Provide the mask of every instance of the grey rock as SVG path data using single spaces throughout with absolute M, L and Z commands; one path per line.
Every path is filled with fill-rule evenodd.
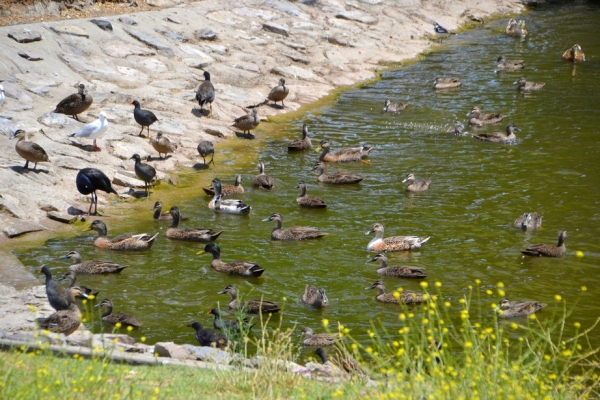
M 293 66 L 281 67 L 275 67 L 271 69 L 271 73 L 282 76 L 286 78 L 294 79 L 298 79 L 308 81 L 313 81 L 323 83 L 325 83 L 324 79 L 317 76 L 314 72 L 292 65 Z
M 137 25 L 137 22 L 133 19 L 129 17 L 125 16 L 120 16 L 118 20 L 123 23 L 127 25 Z
M 193 68 L 199 69 L 203 70 L 214 62 L 212 58 L 207 56 L 207 58 L 206 59 L 186 58 L 182 60 L 188 67 Z
M 177 24 L 181 24 L 181 20 L 178 18 L 173 16 L 169 16 L 165 18 L 168 21 Z
M 171 32 L 158 29 L 155 29 L 155 31 L 173 40 L 178 41 L 184 43 L 188 41 L 189 40 L 187 37 Z
M 14 105 L 8 108 L 9 112 L 10 111 L 18 112 L 32 110 L 34 106 L 30 105 Z
M 100 28 L 103 30 L 108 31 L 113 31 L 113 28 L 111 23 L 110 22 L 110 21 L 103 19 L 92 19 L 89 21 L 95 24 Z
M 115 69 L 112 64 L 104 62 L 101 58 L 80 57 L 68 54 L 60 54 L 59 58 L 68 65 L 71 69 L 84 76 L 89 80 L 97 80 L 103 82 L 109 82 L 120 86 L 124 88 L 134 88 L 146 85 L 150 80 L 147 75 L 132 68 L 119 66 Z
M 62 82 L 53 80 L 47 76 L 51 74 L 45 75 L 33 72 L 30 73 L 16 74 L 15 73 L 15 77 L 20 81 L 25 83 L 29 85 L 38 86 L 57 87 L 61 86 Z
M 210 53 L 211 52 L 216 53 L 220 55 L 226 55 L 229 53 L 229 49 L 227 47 L 215 44 L 209 43 L 205 44 L 200 45 L 201 48 L 206 51 Z
M 17 100 L 23 103 L 30 103 L 34 100 L 22 90 L 18 86 L 13 83 L 9 82 L 3 82 L 6 97 L 12 98 Z
M 156 39 L 150 36 L 140 32 L 134 31 L 130 29 L 124 29 L 128 34 L 145 44 L 157 50 L 158 54 L 168 57 L 174 57 L 173 51 L 170 47 Z
M 196 359 L 194 351 L 183 346 L 175 344 L 172 342 L 157 342 L 154 346 L 155 353 L 162 357 L 166 357 L 178 359 Z
M 347 39 L 339 38 L 335 36 L 327 36 L 326 39 L 329 43 L 336 45 L 348 47 L 354 47 Z
M 61 213 L 54 211 L 47 213 L 48 218 L 64 223 L 69 224 L 73 223 L 79 218 L 76 216 L 72 216 L 67 214 Z
M 101 43 L 100 46 L 103 52 L 110 56 L 117 58 L 125 58 L 130 55 L 149 56 L 157 54 L 154 50 L 149 49 L 145 47 L 119 40 L 111 40 L 106 42 Z
M 233 13 L 251 19 L 257 19 L 259 18 L 267 21 L 280 18 L 281 15 L 270 11 L 258 8 L 243 7 L 239 8 L 236 8 L 232 10 Z
M 358 0 L 362 3 L 368 4 L 371 5 L 377 5 L 383 3 L 383 0 Z
M 61 129 L 67 127 L 68 130 L 72 130 L 75 132 L 83 127 L 83 125 L 77 122 L 72 118 L 66 115 L 57 113 L 47 112 L 38 118 L 38 122 L 48 127 Z
M 310 60 L 306 58 L 293 54 L 285 53 L 284 55 L 294 61 L 297 62 L 304 64 L 309 64 L 310 62 Z
M 231 137 L 233 135 L 232 134 L 228 128 L 224 127 L 217 126 L 213 126 L 211 127 L 204 127 L 204 131 L 208 134 L 221 138 Z
M 310 17 L 309 15 L 301 11 L 299 7 L 292 3 L 288 1 L 274 0 L 267 0 L 264 5 L 271 7 L 281 12 L 304 19 L 309 19 Z
M 24 219 L 26 218 L 26 213 L 16 204 L 8 198 L 4 197 L 0 195 L 0 211 L 6 212 L 15 218 Z
M 50 92 L 48 87 L 44 86 L 35 86 L 37 87 L 26 88 L 26 90 L 35 94 L 42 97 L 50 97 Z
M 268 22 L 269 23 L 263 23 L 263 29 L 264 29 L 271 32 L 285 36 L 289 36 L 289 29 L 281 25 L 276 24 Z
M 11 31 L 8 33 L 8 37 L 9 37 L 20 43 L 27 43 L 37 41 L 41 41 L 42 39 L 42 34 L 36 31 L 25 31 L 19 32 L 15 31 Z
M 78 56 L 85 56 L 86 54 L 85 52 L 70 43 L 68 43 L 57 40 L 60 46 L 65 52 Z
M 30 343 L 34 343 L 38 342 L 50 344 L 62 344 L 62 340 L 59 339 L 56 334 L 48 335 L 41 334 L 38 332 L 16 332 L 7 335 L 6 339 L 25 342 Z
M 81 37 L 89 38 L 89 35 L 84 29 L 77 26 L 50 26 L 50 30 L 54 31 L 55 33 L 62 34 L 71 35 Z
M 145 187 L 145 182 L 141 180 L 124 175 L 118 172 L 117 172 L 114 177 L 112 183 L 113 183 L 120 186 L 126 187 L 130 187 L 141 188 Z
M 337 14 L 336 17 L 337 18 L 355 21 L 371 25 L 376 24 L 379 22 L 378 18 L 373 17 L 360 11 L 342 11 Z
M 38 61 L 43 60 L 43 57 L 40 55 L 31 51 L 20 51 L 18 52 L 19 56 L 20 56 L 31 61 Z
M 39 231 L 45 229 L 37 223 L 26 221 L 19 219 L 5 218 L 0 222 L 0 226 L 2 226 L 2 231 L 10 238 L 17 237 L 27 233 Z
M 222 350 L 211 347 L 203 346 L 196 346 L 185 344 L 182 346 L 196 356 L 196 359 L 208 362 L 219 364 L 227 365 L 232 362 L 232 357 L 230 353 Z
M 202 40 L 213 41 L 217 39 L 217 34 L 212 30 L 208 28 L 202 28 L 204 29 L 200 29 L 195 32 L 195 35 L 197 39 Z
M 283 40 L 278 40 L 278 42 L 283 44 L 293 49 L 298 50 L 306 50 L 306 46 L 305 45 L 287 41 Z

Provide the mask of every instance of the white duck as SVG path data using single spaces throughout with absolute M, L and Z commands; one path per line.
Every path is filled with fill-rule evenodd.
M 429 237 L 407 236 L 396 236 L 384 238 L 384 229 L 383 224 L 375 223 L 368 232 L 364 233 L 367 235 L 374 233 L 377 235 L 369 243 L 367 247 L 367 251 L 375 251 L 380 252 L 389 251 L 387 252 L 413 250 L 418 249 L 431 238 Z
M 88 124 L 83 128 L 79 131 L 68 136 L 71 137 L 78 137 L 90 139 L 94 139 L 93 143 L 94 151 L 98 151 L 102 150 L 96 145 L 96 139 L 107 131 L 109 123 L 106 115 L 103 111 L 99 113 L 99 118 L 93 122 Z
M 222 192 L 222 185 L 220 179 L 216 178 L 212 180 L 212 186 L 214 190 L 215 194 L 213 200 L 210 201 L 208 205 L 209 209 L 219 213 L 234 214 L 241 215 L 245 215 L 250 213 L 251 207 L 245 204 L 240 200 L 231 199 L 223 200 L 221 192 Z

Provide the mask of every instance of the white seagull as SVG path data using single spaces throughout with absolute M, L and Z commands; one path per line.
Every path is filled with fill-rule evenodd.
M 94 151 L 102 151 L 96 144 L 96 139 L 102 135 L 107 130 L 109 125 L 106 114 L 102 111 L 99 115 L 99 119 L 91 123 L 87 124 L 84 128 L 79 131 L 68 136 L 71 137 L 81 137 L 90 139 L 94 139 L 93 145 L 94 147 Z
M 5 101 L 5 92 L 3 87 L 4 86 L 0 84 L 0 107 Z

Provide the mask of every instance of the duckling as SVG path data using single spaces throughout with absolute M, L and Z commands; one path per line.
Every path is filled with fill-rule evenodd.
M 172 224 L 166 231 L 166 237 L 171 239 L 201 242 L 210 242 L 217 239 L 223 231 L 219 231 L 217 232 L 210 229 L 200 228 L 179 229 L 178 227 L 180 218 L 180 212 L 178 207 L 172 206 L 169 212 L 172 217 Z
M 230 302 L 228 304 L 229 308 L 236 310 L 241 307 L 246 313 L 251 314 L 256 314 L 263 313 L 263 314 L 279 312 L 282 309 L 274 303 L 269 301 L 263 300 L 248 300 L 240 304 L 240 303 L 237 299 L 237 288 L 233 285 L 229 285 L 223 290 L 217 294 L 229 294 L 231 298 Z
M 558 257 L 562 256 L 566 251 L 566 247 L 564 243 L 565 239 L 567 238 L 567 234 L 566 230 L 561 230 L 559 233 L 557 246 L 550 245 L 546 244 L 538 244 L 527 247 L 526 249 L 521 251 L 524 255 L 535 256 Z
M 76 272 L 69 270 L 61 277 L 58 281 L 67 280 L 69 283 L 68 289 L 74 287 L 77 279 L 76 276 Z M 87 298 L 91 295 L 97 298 L 99 291 L 91 289 L 90 287 L 79 285 L 78 287 L 83 291 L 84 295 L 78 295 L 75 297 L 83 298 Z
M 172 221 L 173 219 L 172 215 L 168 212 L 162 213 L 163 203 L 159 200 L 160 201 L 156 201 L 153 207 L 150 211 L 153 211 L 153 219 L 159 221 Z M 184 215 L 180 215 L 179 218 L 181 220 L 186 220 L 190 217 L 188 217 Z
M 385 293 L 386 288 L 382 281 L 378 280 L 364 290 L 368 290 L 377 289 L 376 300 L 384 303 L 388 303 L 401 304 L 399 303 L 412 304 L 419 303 L 423 301 L 423 294 L 419 292 L 415 292 L 410 290 L 403 290 L 400 292 L 398 297 L 395 297 L 393 293 Z
M 45 284 L 47 297 L 51 307 L 58 311 L 63 310 L 67 310 L 69 307 L 69 302 L 66 289 L 55 281 L 53 280 L 51 272 L 49 268 L 44 265 L 38 270 L 39 274 L 45 274 Z
M 226 347 L 227 343 L 226 337 L 222 335 L 209 330 L 204 329 L 202 325 L 198 322 L 196 322 L 187 325 L 195 330 L 195 336 L 200 346 L 215 347 L 222 349 Z
M 145 192 L 146 196 L 149 196 L 149 185 L 156 175 L 156 169 L 150 165 L 141 162 L 141 158 L 138 154 L 134 154 L 130 159 L 135 159 L 135 164 L 134 168 L 136 176 L 145 183 Z
M 508 35 L 512 36 L 515 34 L 515 30 L 517 25 L 517 21 L 516 20 L 511 18 L 508 22 L 507 26 L 505 29 L 505 33 Z
M 203 159 L 203 161 L 205 165 L 207 164 L 205 158 L 209 155 L 211 155 L 211 160 L 208 162 L 214 164 L 214 147 L 213 143 L 207 140 L 203 140 L 205 141 L 201 141 L 197 147 L 197 150 L 199 154 Z
M 113 193 L 119 195 L 113 187 L 112 187 L 110 179 L 100 170 L 93 168 L 83 168 L 78 173 L 76 177 L 76 186 L 79 192 L 84 195 L 91 194 L 90 206 L 87 215 L 98 215 L 97 210 L 97 202 L 98 200 L 96 192 L 98 190 L 104 191 L 107 193 Z M 95 210 L 93 214 L 90 212 L 93 205 Z
M 269 176 L 264 173 L 264 162 L 259 160 L 257 166 L 259 174 L 254 177 L 253 182 L 253 186 L 270 191 L 275 188 L 275 183 L 272 177 Z
M 448 77 L 436 76 L 433 87 L 435 89 L 444 89 L 459 88 L 462 84 L 462 83 L 459 78 L 452 77 Z
M 377 235 L 369 243 L 367 247 L 367 251 L 374 251 L 378 252 L 389 251 L 387 252 L 396 251 L 413 250 L 420 249 L 422 245 L 428 241 L 431 237 L 403 236 L 392 236 L 394 237 L 383 238 L 384 234 L 384 229 L 383 224 L 375 223 L 368 232 L 364 233 L 367 235 L 374 233 Z
M 522 131 L 513 123 L 510 123 L 506 128 L 506 134 L 499 132 L 488 133 L 480 134 L 475 134 L 471 136 L 482 141 L 493 142 L 507 142 L 516 140 L 516 136 L 514 132 L 518 132 Z
M 139 327 L 144 326 L 138 320 L 131 316 L 122 312 L 118 312 L 112 315 L 113 306 L 113 302 L 109 299 L 105 299 L 94 307 L 105 307 L 105 311 L 102 315 L 102 320 L 107 323 L 111 324 L 115 324 L 120 323 L 127 326 Z
M 457 120 L 455 120 L 453 126 L 447 129 L 446 133 L 451 133 L 455 135 L 455 136 L 459 136 L 463 134 L 464 125 L 460 122 Z
M 541 82 L 530 82 L 526 81 L 524 77 L 521 77 L 521 78 L 513 83 L 513 84 L 518 85 L 518 90 L 521 91 L 536 91 L 542 89 L 545 85 L 547 83 Z
M 317 288 L 310 285 L 306 285 L 304 293 L 302 297 L 303 302 L 308 305 L 312 306 L 316 308 L 324 308 L 330 305 L 324 288 Z
M 68 336 L 77 330 L 81 323 L 81 313 L 75 301 L 75 296 L 81 296 L 85 297 L 85 294 L 81 288 L 75 286 L 68 289 L 67 293 L 68 303 L 68 309 L 60 310 L 52 314 L 47 318 L 40 321 L 40 329 L 48 330 Z
M 402 183 L 409 183 L 405 190 L 409 192 L 420 192 L 428 190 L 428 188 L 431 182 L 430 180 L 416 180 L 414 174 L 408 173 Z
M 496 62 L 496 66 L 497 70 L 515 71 L 518 70 L 525 68 L 525 64 L 524 64 L 523 60 L 507 60 L 503 55 L 499 56 Z
M 221 195 L 226 196 L 237 194 L 244 194 L 244 189 L 241 183 L 243 178 L 241 174 L 236 174 L 234 181 L 234 185 L 222 184 L 222 190 Z M 215 194 L 214 188 L 211 186 L 202 189 L 208 194 L 214 196 Z
M 328 234 L 328 233 L 318 231 L 318 229 L 307 227 L 294 227 L 283 229 L 281 229 L 282 223 L 282 216 L 278 213 L 273 213 L 271 216 L 263 220 L 262 222 L 275 221 L 275 226 L 271 233 L 271 239 L 276 240 L 295 240 L 314 239 L 322 237 Z
M 107 239 L 107 228 L 103 221 L 98 220 L 94 220 L 89 228 L 98 232 L 98 235 L 94 242 L 95 246 L 102 249 L 117 250 L 142 250 L 151 248 L 158 234 L 158 232 L 151 236 L 147 234 L 127 235 L 122 235 L 112 239 L 111 240 Z
M 82 262 L 82 258 L 79 252 L 75 251 L 70 251 L 69 253 L 59 258 L 64 259 L 72 259 L 72 264 L 68 268 L 68 270 L 76 273 L 93 274 L 120 273 L 124 269 L 128 267 L 111 262 L 94 260 L 90 261 Z
M 77 87 L 79 92 L 68 96 L 58 103 L 53 113 L 59 113 L 71 116 L 76 120 L 80 121 L 79 120 L 77 115 L 84 112 L 92 105 L 93 101 L 93 97 L 88 94 L 84 84 L 80 83 Z
M 234 214 L 239 215 L 244 215 L 249 214 L 251 210 L 250 206 L 245 204 L 240 200 L 236 200 L 232 199 L 224 200 L 222 198 L 222 186 L 221 182 L 218 178 L 214 178 L 212 182 L 212 186 L 214 190 L 215 194 L 213 200 L 209 201 L 208 208 L 218 213 Z
M 296 198 L 297 203 L 301 206 L 309 208 L 324 208 L 328 206 L 325 201 L 317 197 L 313 196 L 306 196 L 306 189 L 307 185 L 306 185 L 305 181 L 300 181 L 296 187 L 301 189 L 301 193 L 299 197 Z
M 320 182 L 331 184 L 351 184 L 358 183 L 364 179 L 364 178 L 358 175 L 347 173 L 342 172 L 338 172 L 331 174 L 325 174 L 325 165 L 319 161 L 314 166 L 311 170 L 318 170 L 319 173 L 318 180 Z
M 475 105 L 467 115 L 471 117 L 469 121 L 469 125 L 474 125 L 479 126 L 493 124 L 500 122 L 503 118 L 503 115 L 499 114 L 489 113 L 481 113 L 480 109 Z
M 288 150 L 291 151 L 311 149 L 312 148 L 312 144 L 310 139 L 308 136 L 308 125 L 305 123 L 302 128 L 302 139 L 292 141 L 288 143 Z
M 254 135 L 249 132 L 258 126 L 260 122 L 256 108 L 249 113 L 249 114 L 239 117 L 234 120 L 234 124 L 232 126 L 239 129 L 243 131 L 243 134 L 250 138 L 254 138 Z
M 197 255 L 208 253 L 212 254 L 213 258 L 210 265 L 214 269 L 219 272 L 244 276 L 260 277 L 265 270 L 257 264 L 252 262 L 240 261 L 225 263 L 221 260 L 221 251 L 219 245 L 211 242 L 206 245 L 203 250 L 197 251 Z
M 20 157 L 24 158 L 26 162 L 23 169 L 28 169 L 28 164 L 31 160 L 35 164 L 33 169 L 35 170 L 38 162 L 50 162 L 48 155 L 42 147 L 36 143 L 29 141 L 29 136 L 23 129 L 18 129 L 10 138 L 11 140 L 16 138 L 18 140 L 15 146 L 16 151 Z
M 152 147 L 159 153 L 159 156 L 162 160 L 162 154 L 165 154 L 165 159 L 168 153 L 173 153 L 178 148 L 177 144 L 173 142 L 165 136 L 164 136 L 162 131 L 159 131 L 156 136 L 151 142 Z
M 213 308 L 206 313 L 209 314 L 214 315 L 214 321 L 213 325 L 215 329 L 223 330 L 225 329 L 229 331 L 240 331 L 240 324 L 238 320 L 223 320 L 220 313 L 219 309 Z M 246 317 L 242 322 L 242 330 L 247 331 L 252 328 L 255 324 L 250 324 Z
M 540 303 L 536 301 L 516 301 L 512 302 L 505 298 L 500 301 L 500 303 L 496 309 L 500 313 L 497 315 L 501 318 L 509 318 L 524 317 L 534 313 L 538 311 L 547 306 L 548 305 L 544 303 Z
M 372 150 L 374 146 L 365 146 L 339 149 L 333 152 L 330 152 L 330 142 L 327 140 L 322 140 L 319 147 L 314 151 L 318 152 L 322 151 L 318 161 L 325 162 L 340 162 L 363 161 L 362 159 L 367 157 Z
M 387 100 L 386 98 L 385 103 L 383 110 L 385 112 L 396 112 L 404 110 L 408 104 L 406 104 L 399 102 L 391 102 L 388 98 Z
M 281 78 L 280 77 L 279 84 L 272 89 L 268 96 L 267 101 L 274 101 L 276 106 L 278 101 L 281 101 L 283 109 L 285 107 L 283 101 L 287 97 L 289 93 L 289 88 L 285 84 L 285 79 Z
M 407 278 L 424 278 L 428 276 L 426 273 L 424 273 L 422 268 L 418 268 L 410 266 L 403 266 L 399 265 L 393 266 L 388 266 L 388 259 L 385 254 L 379 253 L 367 262 L 373 262 L 378 261 L 381 263 L 377 269 L 377 273 L 381 275 L 388 276 L 393 276 Z
M 569 49 L 564 52 L 562 56 L 563 59 L 569 61 L 574 62 L 578 62 L 585 61 L 585 55 L 582 50 L 580 46 L 576 44 Z
M 305 336 L 301 343 L 306 346 L 320 346 L 318 347 L 328 346 L 332 345 L 341 340 L 338 336 L 326 333 L 314 334 L 312 328 L 308 327 L 303 327 L 301 333 Z
M 535 212 L 526 212 L 514 222 L 513 226 L 520 229 L 525 230 L 532 230 L 539 229 L 542 224 L 542 218 L 544 217 Z

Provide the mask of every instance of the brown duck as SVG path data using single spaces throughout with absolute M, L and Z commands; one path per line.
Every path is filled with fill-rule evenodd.
M 533 230 L 541 228 L 542 222 L 543 216 L 542 216 L 535 212 L 526 212 L 520 217 L 516 219 L 513 225 L 516 228 L 524 230 Z
M 406 104 L 399 102 L 392 102 L 388 99 L 386 99 L 383 111 L 386 112 L 396 112 L 404 110 L 408 104 Z
M 110 240 L 107 237 L 107 228 L 103 221 L 96 220 L 91 223 L 90 229 L 97 231 L 98 235 L 94 242 L 95 246 L 102 249 L 117 250 L 139 250 L 150 249 L 154 241 L 158 235 L 158 232 L 151 236 L 147 234 L 127 235 L 122 235 Z
M 347 173 L 341 172 L 337 172 L 330 174 L 325 173 L 325 164 L 319 161 L 314 166 L 311 170 L 316 170 L 319 172 L 318 181 L 323 183 L 334 184 L 353 184 L 358 183 L 364 179 L 364 178 L 358 175 Z
M 77 279 L 75 271 L 68 270 L 62 277 L 58 279 L 60 281 L 65 280 L 69 282 L 69 288 L 74 287 Z M 83 291 L 85 295 L 77 295 L 76 297 L 82 298 L 86 298 L 90 296 L 97 297 L 99 291 L 93 289 L 89 287 L 81 285 L 77 286 Z
M 301 332 L 305 336 L 301 343 L 306 346 L 316 346 L 320 347 L 332 345 L 341 340 L 338 336 L 326 333 L 314 334 L 313 329 L 309 327 L 304 327 Z
M 468 124 L 478 126 L 494 124 L 499 122 L 503 120 L 503 115 L 499 114 L 489 113 L 482 113 L 478 107 L 475 105 L 467 115 L 471 117 Z
M 477 134 L 471 135 L 475 138 L 482 141 L 493 142 L 507 142 L 516 140 L 516 136 L 514 132 L 520 132 L 521 130 L 513 123 L 506 126 L 506 134 L 499 132 Z
M 265 270 L 255 263 L 244 261 L 238 261 L 226 263 L 221 260 L 221 250 L 218 244 L 210 242 L 206 245 L 204 249 L 197 252 L 197 255 L 208 253 L 212 254 L 213 258 L 210 265 L 214 269 L 219 272 L 244 276 L 260 277 Z
M 342 148 L 331 152 L 330 143 L 328 140 L 322 140 L 319 147 L 314 151 L 320 152 L 319 161 L 324 162 L 345 162 L 360 161 L 367 162 L 362 159 L 367 157 L 372 150 L 374 146 L 364 146 L 348 148 Z
M 546 244 L 538 244 L 527 247 L 525 250 L 521 250 L 521 253 L 525 255 L 534 256 L 559 257 L 563 255 L 566 251 L 566 247 L 564 242 L 567 237 L 567 233 L 565 230 L 561 230 L 559 233 L 557 246 L 550 245 Z
M 310 139 L 308 136 L 308 126 L 307 124 L 303 124 L 302 131 L 302 139 L 292 141 L 288 143 L 288 150 L 290 151 L 294 151 L 310 149 L 312 148 L 312 144 Z
M 172 217 L 172 224 L 166 231 L 166 237 L 171 239 L 191 241 L 202 242 L 210 242 L 217 239 L 223 231 L 219 231 L 217 232 L 210 229 L 200 228 L 179 229 L 180 214 L 179 207 L 173 206 L 169 211 Z
M 72 287 L 67 290 L 67 295 L 69 303 L 67 310 L 61 310 L 54 313 L 47 318 L 43 319 L 39 322 L 41 329 L 49 330 L 57 333 L 61 333 L 68 336 L 77 330 L 81 323 L 81 312 L 75 301 L 75 296 L 81 296 L 85 297 L 85 294 L 80 287 Z
M 375 256 L 367 262 L 374 262 L 379 261 L 380 265 L 377 269 L 377 273 L 384 276 L 393 276 L 407 278 L 424 278 L 428 276 L 427 274 L 423 272 L 423 269 L 410 266 L 404 266 L 400 265 L 392 266 L 388 266 L 388 259 L 385 254 L 381 253 Z
M 536 301 L 516 301 L 512 302 L 505 298 L 500 301 L 500 303 L 497 308 L 499 318 L 510 318 L 523 317 L 528 316 L 538 311 L 547 306 L 548 305 L 544 303 L 540 303 Z
M 376 300 L 385 303 L 389 303 L 400 304 L 398 303 L 412 304 L 419 303 L 423 301 L 423 294 L 419 292 L 416 292 L 408 290 L 403 290 L 400 292 L 398 297 L 395 297 L 393 293 L 385 293 L 386 288 L 382 281 L 377 280 L 370 286 L 364 290 L 369 290 L 376 289 L 377 291 Z
M 243 116 L 239 117 L 234 120 L 234 124 L 232 126 L 243 131 L 243 134 L 249 137 L 253 137 L 255 136 L 249 132 L 258 126 L 260 122 L 258 115 L 255 109 L 250 113 Z
M 585 61 L 585 55 L 580 47 L 577 43 L 563 53 L 562 58 L 568 61 L 574 62 L 578 62 Z
M 514 71 L 519 70 L 525 68 L 525 64 L 524 64 L 523 60 L 508 60 L 503 56 L 499 56 L 496 62 L 496 70 Z
M 234 185 L 222 184 L 221 195 L 226 196 L 240 194 L 244 194 L 244 189 L 241 183 L 243 178 L 241 174 L 236 174 L 234 181 Z M 214 196 L 215 192 L 213 186 L 202 188 L 208 195 Z
M 284 229 L 281 228 L 282 224 L 282 216 L 278 213 L 273 213 L 271 216 L 263 220 L 263 222 L 275 221 L 275 226 L 271 233 L 271 239 L 276 240 L 293 240 L 316 239 L 328 235 L 324 232 L 320 232 L 318 229 L 307 227 L 292 227 Z
M 436 76 L 433 87 L 435 88 L 433 89 L 444 89 L 459 88 L 462 84 L 462 83 L 459 78 L 452 77 L 448 77 Z
M 64 259 L 71 259 L 72 263 L 69 267 L 69 271 L 72 271 L 76 273 L 93 274 L 118 273 L 128 267 L 106 261 L 99 261 L 95 260 L 83 262 L 80 253 L 76 251 L 71 251 L 66 255 L 59 258 Z
M 544 87 L 546 83 L 542 82 L 534 82 L 526 81 L 524 77 L 521 77 L 521 78 L 513 83 L 513 84 L 518 85 L 518 90 L 521 91 L 535 91 L 540 90 Z
M 39 145 L 33 142 L 29 141 L 29 136 L 23 129 L 19 129 L 11 136 L 11 140 L 16 138 L 18 140 L 15 146 L 15 150 L 20 156 L 26 160 L 26 162 L 23 169 L 27 169 L 29 161 L 35 163 L 33 170 L 35 170 L 38 162 L 50 162 L 49 158 L 45 150 Z
M 281 78 L 279 81 L 279 84 L 272 89 L 268 96 L 267 101 L 273 101 L 276 105 L 280 100 L 283 108 L 285 107 L 283 101 L 288 96 L 289 92 L 289 88 L 285 84 L 285 79 Z
M 237 310 L 237 309 L 242 308 L 246 313 L 253 314 L 257 314 L 261 313 L 265 314 L 278 312 L 281 308 L 274 303 L 269 301 L 263 300 L 248 300 L 242 303 L 237 300 L 237 288 L 233 285 L 229 285 L 223 290 L 217 294 L 229 294 L 231 298 L 230 302 L 228 304 L 229 308 Z
M 416 180 L 414 174 L 408 173 L 402 183 L 408 183 L 408 186 L 404 189 L 409 192 L 420 192 L 428 190 L 428 188 L 431 182 L 430 180 Z
M 150 211 L 153 211 L 153 219 L 160 221 L 170 221 L 174 220 L 170 212 L 162 212 L 163 204 L 160 200 L 156 201 L 153 207 Z M 186 220 L 190 217 L 188 217 L 184 215 L 180 215 L 179 220 Z
M 305 181 L 300 181 L 296 187 L 301 189 L 301 193 L 296 199 L 297 203 L 301 206 L 309 208 L 324 208 L 328 206 L 325 201 L 317 197 L 313 196 L 306 196 L 306 190 L 307 186 Z
M 78 121 L 78 114 L 82 113 L 88 109 L 92 105 L 93 101 L 92 96 L 88 94 L 83 83 L 78 85 L 78 93 L 72 94 L 60 101 L 53 112 L 54 113 L 59 113 L 71 116 Z
M 303 302 L 308 305 L 312 306 L 316 308 L 323 308 L 329 306 L 329 301 L 324 288 L 317 288 L 311 285 L 306 285 L 304 293 L 302 297 Z
M 273 178 L 269 176 L 264 173 L 264 163 L 260 160 L 257 165 L 258 171 L 260 173 L 253 178 L 253 186 L 270 191 L 275 188 L 275 183 Z
M 178 147 L 178 145 L 170 140 L 165 136 L 164 136 L 162 131 L 159 131 L 154 139 L 151 140 L 151 144 L 154 149 L 159 153 L 159 156 L 162 160 L 162 154 L 165 154 L 165 158 L 168 153 L 173 153 Z
M 105 307 L 105 311 L 102 315 L 102 320 L 107 323 L 111 324 L 115 324 L 120 323 L 127 326 L 139 327 L 144 326 L 138 320 L 131 316 L 127 314 L 122 312 L 112 313 L 113 307 L 113 302 L 109 299 L 105 299 L 94 307 Z

